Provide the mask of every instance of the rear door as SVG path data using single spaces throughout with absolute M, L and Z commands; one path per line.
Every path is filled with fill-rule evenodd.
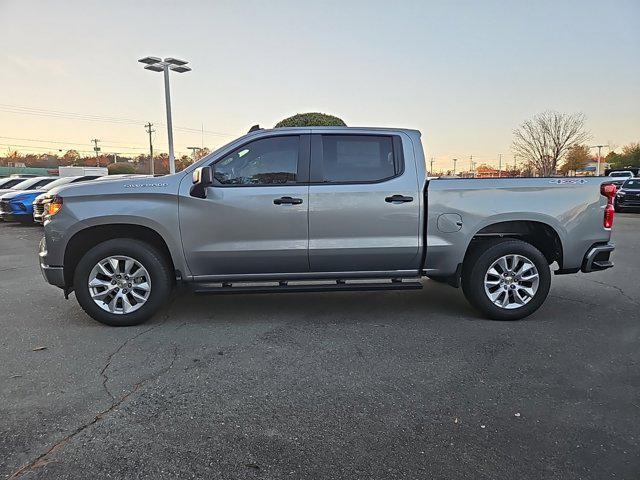
M 312 272 L 383 271 L 417 269 L 419 262 L 420 193 L 411 141 L 405 134 L 312 134 L 311 174 L 309 196 L 309 264 Z
M 208 188 L 204 199 L 189 196 L 188 185 L 181 188 L 179 213 L 184 252 L 191 272 L 196 276 L 292 273 L 308 272 L 308 195 L 309 135 L 278 135 L 251 140 L 214 161 L 214 185 Z

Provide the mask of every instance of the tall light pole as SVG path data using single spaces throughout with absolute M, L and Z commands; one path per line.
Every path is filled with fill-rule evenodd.
M 171 108 L 169 78 L 169 70 L 179 73 L 184 73 L 192 70 L 185 65 L 189 62 L 170 57 L 162 59 L 158 57 L 154 57 L 148 56 L 138 61 L 145 64 L 145 69 L 157 72 L 163 72 L 164 76 L 165 97 L 167 120 L 167 126 L 169 153 L 169 174 L 175 173 L 175 160 L 173 140 Z
M 453 160 L 453 176 L 457 175 L 456 174 L 456 164 L 457 160 L 455 157 Z
M 588 148 L 598 148 L 597 167 L 596 175 L 600 177 L 600 173 L 601 155 L 601 149 L 604 147 L 609 147 L 609 145 L 595 145 Z

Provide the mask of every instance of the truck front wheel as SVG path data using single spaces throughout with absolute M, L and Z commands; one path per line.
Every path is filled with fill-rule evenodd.
M 504 239 L 475 248 L 467 257 L 463 265 L 462 278 L 462 287 L 467 300 L 477 309 L 489 318 L 497 320 L 516 320 L 528 316 L 537 310 L 545 300 L 549 291 L 551 280 L 550 268 L 544 255 L 532 245 L 520 240 Z
M 93 247 L 80 259 L 74 274 L 74 288 L 77 300 L 86 313 L 99 322 L 112 326 L 128 326 L 141 324 L 153 315 L 169 297 L 172 284 L 171 271 L 163 255 L 151 245 L 137 240 L 124 238 L 108 240 Z

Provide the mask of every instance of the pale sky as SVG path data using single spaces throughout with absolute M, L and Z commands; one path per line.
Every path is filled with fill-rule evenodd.
M 449 168 L 454 157 L 464 169 L 471 154 L 480 163 L 496 164 L 499 152 L 511 161 L 512 129 L 534 114 L 549 109 L 568 113 L 584 112 L 594 143 L 609 143 L 619 146 L 640 140 L 640 0 L 514 1 L 255 1 L 58 1 L 0 0 L 0 152 L 12 148 L 24 151 L 91 150 L 90 138 L 101 138 L 104 153 L 145 153 L 148 147 L 144 122 L 156 122 L 155 145 L 158 150 L 167 150 L 162 74 L 145 71 L 136 59 L 146 56 L 172 56 L 190 61 L 193 72 L 171 77 L 176 153 L 201 144 L 200 128 L 205 127 L 204 146 L 215 147 L 245 133 L 252 124 L 270 127 L 283 118 L 299 112 L 319 111 L 340 116 L 349 126 L 389 126 L 421 129 L 427 158 L 436 157 L 436 169 Z

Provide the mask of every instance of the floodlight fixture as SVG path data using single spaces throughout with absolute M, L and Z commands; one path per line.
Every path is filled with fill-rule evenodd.
M 171 57 L 168 57 L 164 59 L 164 63 L 165 62 L 171 65 L 181 66 L 185 65 L 189 62 Z
M 137 60 L 141 63 L 144 63 L 150 65 L 162 62 L 162 59 L 158 57 L 155 57 L 150 56 Z

